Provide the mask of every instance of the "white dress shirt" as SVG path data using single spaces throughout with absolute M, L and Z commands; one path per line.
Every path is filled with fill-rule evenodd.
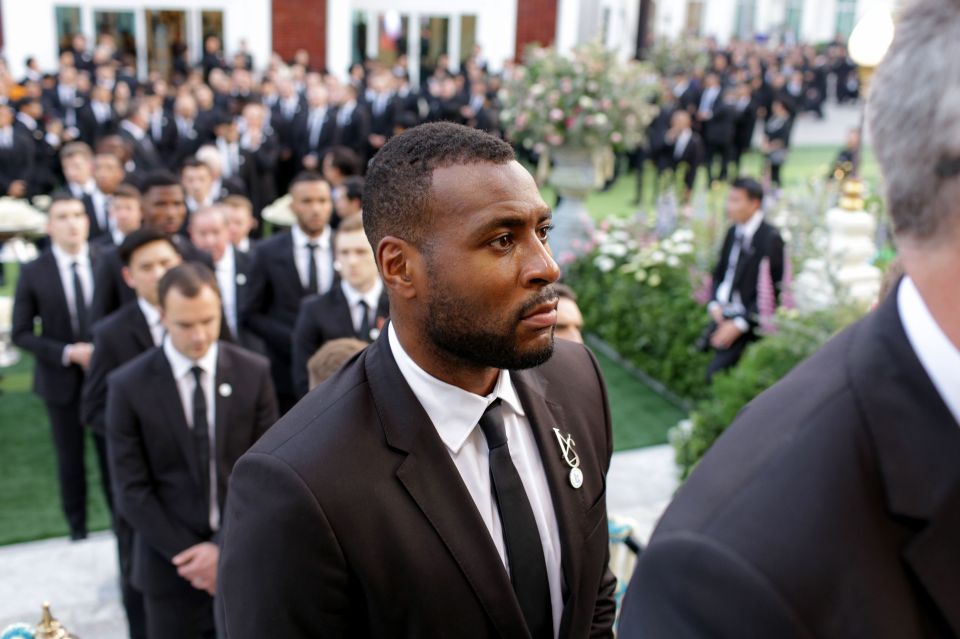
M 165 329 L 161 322 L 160 310 L 151 304 L 143 298 L 138 296 L 137 303 L 146 321 L 151 334 L 152 339 L 154 346 L 161 346 L 165 334 Z
M 678 160 L 682 158 L 689 143 L 692 137 L 692 129 L 684 129 L 678 136 L 674 146 L 674 158 Z
M 926 372 L 957 423 L 960 426 L 960 385 L 957 381 L 960 370 L 960 350 L 950 340 L 942 330 L 929 310 L 915 285 L 909 277 L 904 277 L 898 290 L 898 310 L 908 340 Z
M 404 351 L 393 325 L 388 324 L 388 339 L 392 353 L 404 378 L 430 418 L 453 461 L 484 522 L 505 567 L 509 569 L 498 508 L 490 486 L 489 449 L 478 423 L 486 408 L 497 398 L 501 399 L 510 455 L 520 477 L 532 509 L 543 547 L 553 615 L 554 637 L 558 634 L 563 607 L 562 595 L 561 550 L 557 522 L 545 471 L 531 427 L 507 370 L 501 372 L 493 392 L 484 398 L 435 378 L 421 368 Z
M 210 506 L 209 521 L 211 529 L 215 531 L 219 529 L 220 513 L 217 498 L 215 410 L 216 397 L 214 391 L 216 387 L 216 369 L 218 353 L 218 343 L 214 342 L 203 357 L 196 361 L 189 359 L 175 349 L 168 336 L 163 342 L 163 351 L 171 367 L 185 413 L 186 421 L 189 428 L 193 429 L 193 397 L 195 390 L 195 379 L 191 369 L 197 365 L 204 371 L 201 375 L 201 386 L 205 396 L 207 408 L 207 418 L 210 447 L 209 479 L 210 491 L 209 500 Z
M 228 245 L 222 257 L 215 265 L 215 273 L 221 294 L 221 301 L 226 319 L 232 335 L 236 338 L 238 333 L 236 282 L 236 264 L 233 246 Z
M 363 319 L 364 308 L 360 304 L 361 300 L 367 304 L 366 311 L 368 315 L 368 323 L 371 329 L 376 328 L 375 321 L 383 286 L 381 281 L 378 277 L 375 283 L 366 293 L 361 293 L 351 286 L 345 280 L 341 280 L 341 289 L 347 301 L 351 314 L 352 321 L 355 333 L 359 332 Z M 363 335 L 362 339 L 369 339 L 370 335 Z
M 331 239 L 332 233 L 328 225 L 319 237 L 310 239 L 297 224 L 293 224 L 291 231 L 293 243 L 294 260 L 302 285 L 306 289 L 309 283 L 309 257 L 307 245 L 312 242 L 318 246 L 314 251 L 317 270 L 318 293 L 321 294 L 329 290 L 333 282 L 332 255 Z
M 746 223 L 736 226 L 735 233 L 743 237 L 739 245 L 735 240 L 732 245 L 724 278 L 718 286 L 715 300 L 711 302 L 708 308 L 711 310 L 716 304 L 729 309 L 735 313 L 741 313 L 745 312 L 740 293 L 733 289 L 733 285 L 741 252 L 740 245 L 746 248 L 751 245 L 753 237 L 763 221 L 763 210 L 758 210 Z M 733 319 L 742 332 L 749 330 L 749 324 L 745 318 L 737 316 Z
M 96 187 L 90 193 L 98 225 L 101 230 L 109 230 L 110 226 L 109 213 L 108 213 L 110 198 Z
M 229 177 L 237 175 L 240 169 L 240 148 L 238 142 L 229 142 L 223 138 L 218 137 L 216 140 L 216 146 L 218 149 L 221 161 L 221 174 L 225 177 Z
M 93 277 L 88 245 L 84 244 L 78 253 L 74 255 L 68 254 L 55 244 L 51 244 L 51 249 L 56 262 L 70 317 L 71 325 L 75 335 L 78 329 L 78 319 L 76 313 L 76 302 L 74 293 L 73 264 L 77 262 L 77 270 L 85 303 L 88 308 L 93 296 Z M 70 346 L 66 346 L 62 355 L 62 360 L 65 366 L 69 365 L 67 351 Z

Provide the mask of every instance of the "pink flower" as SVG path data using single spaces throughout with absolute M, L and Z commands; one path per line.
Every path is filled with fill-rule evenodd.
M 523 128 L 526 124 L 528 119 L 526 114 L 519 114 L 515 121 L 515 126 L 518 128 Z
M 555 133 L 551 133 L 546 136 L 547 143 L 553 146 L 558 146 L 562 145 L 564 141 L 564 137 L 562 135 Z
M 549 111 L 549 116 L 552 121 L 557 122 L 563 120 L 564 114 L 562 110 L 563 109 L 555 108 Z
M 617 144 L 623 141 L 623 136 L 618 132 L 613 132 L 610 137 L 612 143 Z

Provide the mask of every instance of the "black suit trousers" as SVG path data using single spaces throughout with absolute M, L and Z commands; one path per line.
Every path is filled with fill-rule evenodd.
M 168 596 L 144 595 L 144 601 L 147 623 L 147 635 L 149 639 L 216 639 L 217 635 L 215 627 L 213 608 L 213 598 L 204 591 L 191 589 L 189 592 Z
M 85 438 L 85 430 L 80 420 L 79 400 L 63 404 L 46 403 L 50 423 L 57 462 L 58 481 L 63 511 L 72 534 L 87 533 L 87 516 L 86 507 L 87 493 L 86 472 L 84 456 Z M 94 441 L 102 483 L 108 505 L 113 504 L 106 461 L 106 451 L 104 437 L 94 435 Z
M 147 633 L 146 614 L 144 604 L 144 598 L 141 592 L 133 586 L 131 581 L 132 575 L 133 548 L 135 531 L 130 524 L 118 513 L 114 514 L 114 530 L 117 540 L 121 594 L 122 601 L 128 623 L 130 639 L 147 639 Z
M 725 349 L 715 349 L 714 356 L 708 366 L 706 374 L 707 381 L 709 382 L 715 374 L 722 371 L 733 367 L 739 360 L 742 356 L 748 343 L 752 341 L 750 332 L 741 336 L 731 344 L 729 348 Z

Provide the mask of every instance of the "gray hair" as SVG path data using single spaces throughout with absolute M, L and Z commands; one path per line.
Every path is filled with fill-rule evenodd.
M 886 200 L 897 234 L 919 241 L 930 240 L 951 229 L 960 217 L 960 71 L 960 0 L 915 0 L 907 5 L 899 16 L 892 45 L 874 77 L 867 106 L 867 115 L 876 153 L 886 182 Z

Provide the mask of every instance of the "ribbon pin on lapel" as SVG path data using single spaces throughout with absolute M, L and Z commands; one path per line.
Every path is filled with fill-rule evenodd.
M 565 462 L 571 469 L 569 475 L 569 482 L 574 489 L 579 489 L 583 483 L 583 474 L 579 467 L 580 461 L 578 455 L 574 449 L 575 443 L 571 435 L 563 436 L 557 427 L 553 429 L 557 438 L 562 456 Z

